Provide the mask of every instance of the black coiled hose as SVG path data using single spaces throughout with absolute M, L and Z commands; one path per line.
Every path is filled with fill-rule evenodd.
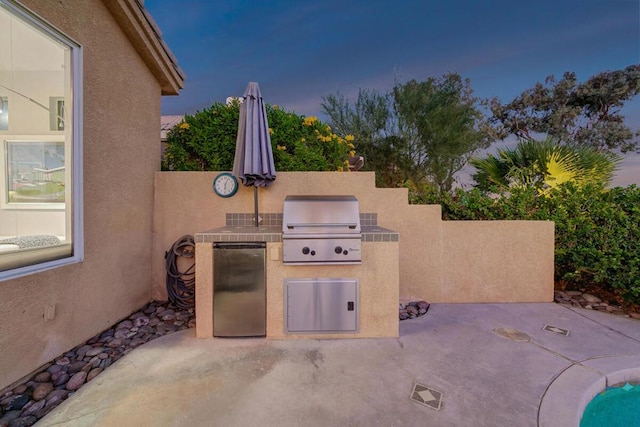
M 165 265 L 167 273 L 166 283 L 169 301 L 178 308 L 183 309 L 195 308 L 195 244 L 193 236 L 189 235 L 185 235 L 178 239 L 165 254 Z M 189 258 L 194 258 L 193 263 L 185 271 L 181 272 L 178 266 L 178 257 Z

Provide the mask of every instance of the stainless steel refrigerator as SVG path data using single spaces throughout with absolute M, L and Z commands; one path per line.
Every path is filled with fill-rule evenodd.
M 221 242 L 213 244 L 214 294 L 213 328 L 215 337 L 253 337 L 266 335 L 266 243 L 260 242 Z

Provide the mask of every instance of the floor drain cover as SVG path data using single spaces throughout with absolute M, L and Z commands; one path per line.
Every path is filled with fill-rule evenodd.
M 443 393 L 434 389 L 415 383 L 411 396 L 411 400 L 426 406 L 430 408 L 435 410 L 439 410 L 441 406 Z
M 564 329 L 557 327 L 549 325 L 544 325 L 543 330 L 546 331 L 566 336 L 570 335 L 569 334 L 569 330 Z

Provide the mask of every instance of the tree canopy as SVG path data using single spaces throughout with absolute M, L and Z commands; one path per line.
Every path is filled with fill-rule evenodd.
M 437 78 L 432 76 L 421 82 L 414 80 L 404 83 L 396 83 L 391 93 L 382 95 L 374 91 L 361 89 L 354 104 L 338 93 L 324 97 L 322 106 L 333 127 L 352 134 L 356 137 L 356 147 L 359 153 L 365 157 L 365 169 L 375 170 L 378 185 L 389 187 L 403 186 L 408 180 L 421 184 L 427 182 L 444 191 L 450 191 L 454 182 L 454 174 L 465 165 L 470 155 L 479 148 L 486 147 L 491 143 L 493 132 L 477 106 L 479 100 L 475 98 L 468 79 L 464 79 L 456 73 L 450 73 Z
M 599 150 L 618 150 L 626 152 L 638 149 L 640 132 L 633 132 L 624 122 L 624 116 L 619 112 L 626 102 L 640 93 L 640 66 L 632 65 L 622 70 L 604 71 L 579 84 L 575 73 L 567 71 L 559 81 L 550 75 L 543 83 L 538 83 L 532 88 L 527 90 L 507 104 L 502 104 L 496 97 L 487 103 L 493 115 L 492 121 L 498 128 L 501 139 L 511 134 L 523 139 L 533 140 L 542 134 L 554 137 L 562 143 L 576 144 L 595 148 Z

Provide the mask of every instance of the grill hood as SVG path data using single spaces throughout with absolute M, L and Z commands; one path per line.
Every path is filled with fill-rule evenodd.
M 284 201 L 283 214 L 283 260 L 285 264 L 357 264 L 361 262 L 361 228 L 358 201 L 354 196 L 287 196 Z

